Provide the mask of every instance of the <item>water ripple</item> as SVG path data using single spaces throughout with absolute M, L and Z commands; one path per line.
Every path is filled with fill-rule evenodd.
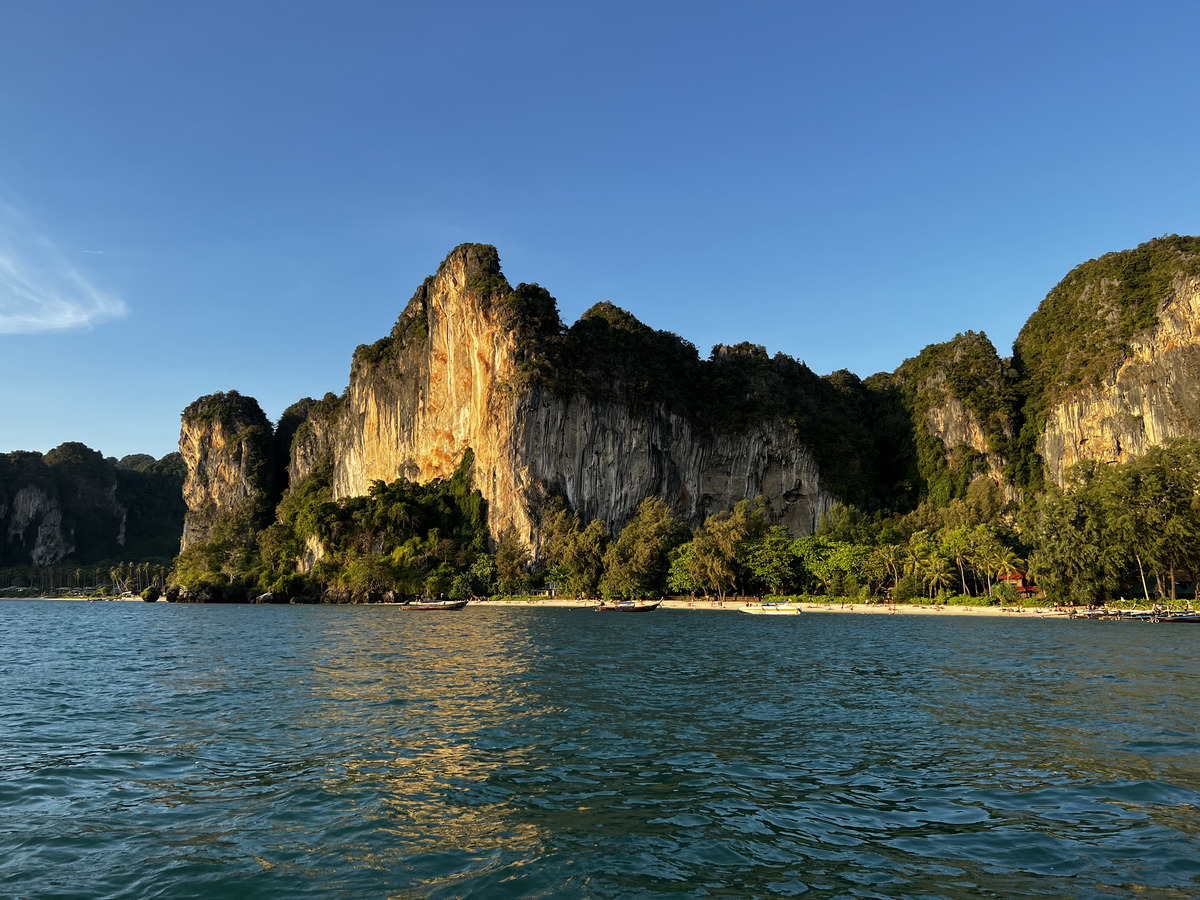
M 7 640 L 0 662 L 0 894 L 22 897 L 776 897 L 1190 897 L 1200 894 L 1200 767 L 1195 766 L 1200 672 L 1185 630 L 1001 620 L 933 621 L 821 615 L 770 623 L 731 615 L 662 611 L 646 617 L 603 617 L 580 610 L 480 610 L 416 617 L 393 608 L 258 608 L 5 601 L 0 611 Z

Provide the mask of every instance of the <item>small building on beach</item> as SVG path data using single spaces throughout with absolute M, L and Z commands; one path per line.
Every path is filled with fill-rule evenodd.
M 999 580 L 1012 586 L 1018 591 L 1022 600 L 1033 598 L 1041 593 L 1039 587 L 1029 577 L 1027 572 L 1019 569 L 1009 574 L 1001 575 Z

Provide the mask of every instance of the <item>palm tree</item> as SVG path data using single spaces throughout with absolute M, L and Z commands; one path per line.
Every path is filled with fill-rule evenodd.
M 944 533 L 943 546 L 949 555 L 956 563 L 959 569 L 961 586 L 964 593 L 969 593 L 965 580 L 964 562 L 970 551 L 970 533 L 964 525 Z
M 949 586 L 953 580 L 948 560 L 935 551 L 931 553 L 922 560 L 921 575 L 923 582 L 929 586 L 931 600 L 938 589 Z
M 902 568 L 906 565 L 907 559 L 906 547 L 899 544 L 886 544 L 878 547 L 875 552 L 879 561 L 885 568 L 892 580 L 893 589 L 899 579 Z

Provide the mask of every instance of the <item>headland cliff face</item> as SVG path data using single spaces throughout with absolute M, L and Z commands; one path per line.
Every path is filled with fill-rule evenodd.
M 356 352 L 348 388 L 342 400 L 309 417 L 291 444 L 289 477 L 294 484 L 325 462 L 331 466 L 335 498 L 366 494 L 372 481 L 403 478 L 421 482 L 450 476 L 470 447 L 474 454 L 473 482 L 489 504 L 489 527 L 496 538 L 512 528 L 530 548 L 538 548 L 541 511 L 552 496 L 563 496 L 586 519 L 601 519 L 615 530 L 629 520 L 641 501 L 651 495 L 666 498 L 677 514 L 694 523 L 747 497 L 763 495 L 773 518 L 800 534 L 809 533 L 835 498 L 823 486 L 812 454 L 793 429 L 777 418 L 738 433 L 704 431 L 663 403 L 631 404 L 550 387 L 532 376 L 536 338 L 528 324 L 488 286 L 499 275 L 498 260 L 469 244 L 453 252 L 410 302 L 390 338 Z
M 45 454 L 19 451 L 0 456 L 0 565 L 54 565 L 65 559 L 93 559 L 120 552 L 126 541 L 128 510 L 118 497 L 116 460 L 109 460 L 82 444 L 73 442 L 61 445 Z
M 1076 390 L 1046 410 L 1045 427 L 1038 445 L 1050 478 L 1063 485 L 1072 466 L 1087 459 L 1100 463 L 1124 462 L 1141 456 L 1151 448 L 1174 438 L 1200 436 L 1200 278 L 1176 274 L 1157 311 L 1158 324 L 1137 333 L 1130 339 L 1126 358 L 1115 364 L 1102 381 Z
M 219 528 L 245 531 L 263 527 L 269 521 L 274 502 L 273 429 L 255 400 L 233 392 L 208 395 L 194 402 L 183 412 L 179 447 L 187 472 L 182 494 L 187 507 L 181 543 L 182 549 L 213 539 Z
M 175 555 L 184 512 L 179 488 L 183 480 L 183 462 L 173 454 L 158 460 L 146 455 L 133 455 L 122 459 L 108 458 L 78 442 L 67 442 L 46 453 L 17 451 L 0 455 L 0 567 L 23 566 L 53 566 L 62 563 L 81 565 L 127 557 L 144 558 Z

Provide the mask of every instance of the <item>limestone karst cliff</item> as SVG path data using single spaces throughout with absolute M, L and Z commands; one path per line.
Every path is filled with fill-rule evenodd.
M 640 501 L 650 495 L 665 497 L 680 516 L 695 522 L 748 496 L 763 495 L 773 518 L 800 533 L 809 533 L 835 497 L 823 483 L 811 449 L 782 416 L 768 416 L 743 428 L 713 429 L 700 424 L 681 403 L 653 396 L 633 397 L 626 372 L 577 371 L 580 360 L 570 358 L 579 347 L 566 340 L 553 299 L 537 286 L 521 285 L 514 291 L 504 282 L 494 248 L 466 245 L 457 249 L 415 294 L 389 338 L 357 350 L 347 391 L 338 403 L 327 400 L 297 431 L 290 448 L 292 480 L 303 478 L 323 459 L 331 463 L 335 498 L 364 494 L 372 481 L 404 477 L 418 482 L 450 476 L 468 448 L 474 450 L 474 482 L 488 502 L 490 526 L 494 537 L 514 528 L 526 544 L 537 547 L 540 510 L 551 496 L 563 496 L 587 518 L 598 518 L 616 528 L 628 521 Z M 606 321 L 588 326 L 593 331 L 610 328 Z
M 1200 238 L 1171 236 L 1149 241 L 1132 250 L 1109 254 L 1076 267 L 1046 298 L 1021 331 L 1014 347 L 1014 362 L 1021 375 L 1025 425 L 1022 440 L 1037 451 L 1036 463 L 1050 480 L 1063 485 L 1073 464 L 1086 460 L 1106 463 L 1130 460 L 1174 437 L 1200 437 Z
M 1081 461 L 1121 462 L 1142 456 L 1150 447 L 1164 444 L 1172 438 L 1198 435 L 1200 427 L 1200 278 L 1179 275 L 1162 301 L 1158 324 L 1131 337 L 1128 355 L 1098 385 L 1090 383 L 1049 406 L 1045 413 L 1045 425 L 1038 447 L 1052 480 L 1063 483 L 1071 466 Z
M 1173 436 L 1200 434 L 1198 303 L 1200 239 L 1170 237 L 1084 263 L 1053 290 L 1020 333 L 1012 359 L 1002 359 L 985 335 L 969 332 L 927 348 L 898 369 L 863 380 L 845 371 L 819 377 L 792 358 L 751 345 L 719 346 L 704 360 L 685 339 L 649 328 L 613 304 L 599 303 L 568 328 L 560 321 L 554 297 L 537 285 L 509 286 L 490 245 L 462 245 L 419 287 L 388 336 L 356 351 L 345 393 L 300 402 L 286 412 L 275 434 L 255 403 L 242 397 L 232 418 L 211 412 L 236 394 L 201 398 L 185 415 L 180 447 L 189 468 L 185 546 L 209 538 L 221 521 L 267 522 L 277 493 L 319 471 L 336 499 L 365 495 L 374 481 L 446 479 L 472 449 L 473 483 L 486 500 L 493 539 L 511 531 L 537 552 L 541 517 L 549 501 L 562 497 L 587 520 L 600 519 L 615 531 L 628 521 L 642 498 L 658 495 L 692 525 L 744 498 L 762 495 L 771 518 L 798 535 L 813 531 L 822 513 L 838 502 L 903 511 L 926 499 L 937 507 L 963 495 L 974 478 L 989 477 L 1010 502 L 1048 478 L 1059 482 L 1078 459 L 1119 460 Z
M 251 532 L 268 524 L 275 502 L 275 475 L 273 429 L 256 401 L 232 391 L 199 398 L 183 412 L 179 447 L 188 471 L 182 494 L 187 506 L 182 535 L 182 549 L 212 539 L 222 529 L 235 532 Z
M 1008 501 L 1016 499 L 1018 493 L 1011 479 L 1009 460 L 1015 435 L 1016 385 L 1011 365 L 1001 359 L 985 333 L 966 332 L 947 342 L 928 346 L 918 356 L 905 361 L 890 377 L 875 376 L 877 388 L 889 383 L 902 394 L 911 420 L 918 470 L 934 505 L 941 506 L 963 493 L 973 479 L 986 476 L 996 483 Z

